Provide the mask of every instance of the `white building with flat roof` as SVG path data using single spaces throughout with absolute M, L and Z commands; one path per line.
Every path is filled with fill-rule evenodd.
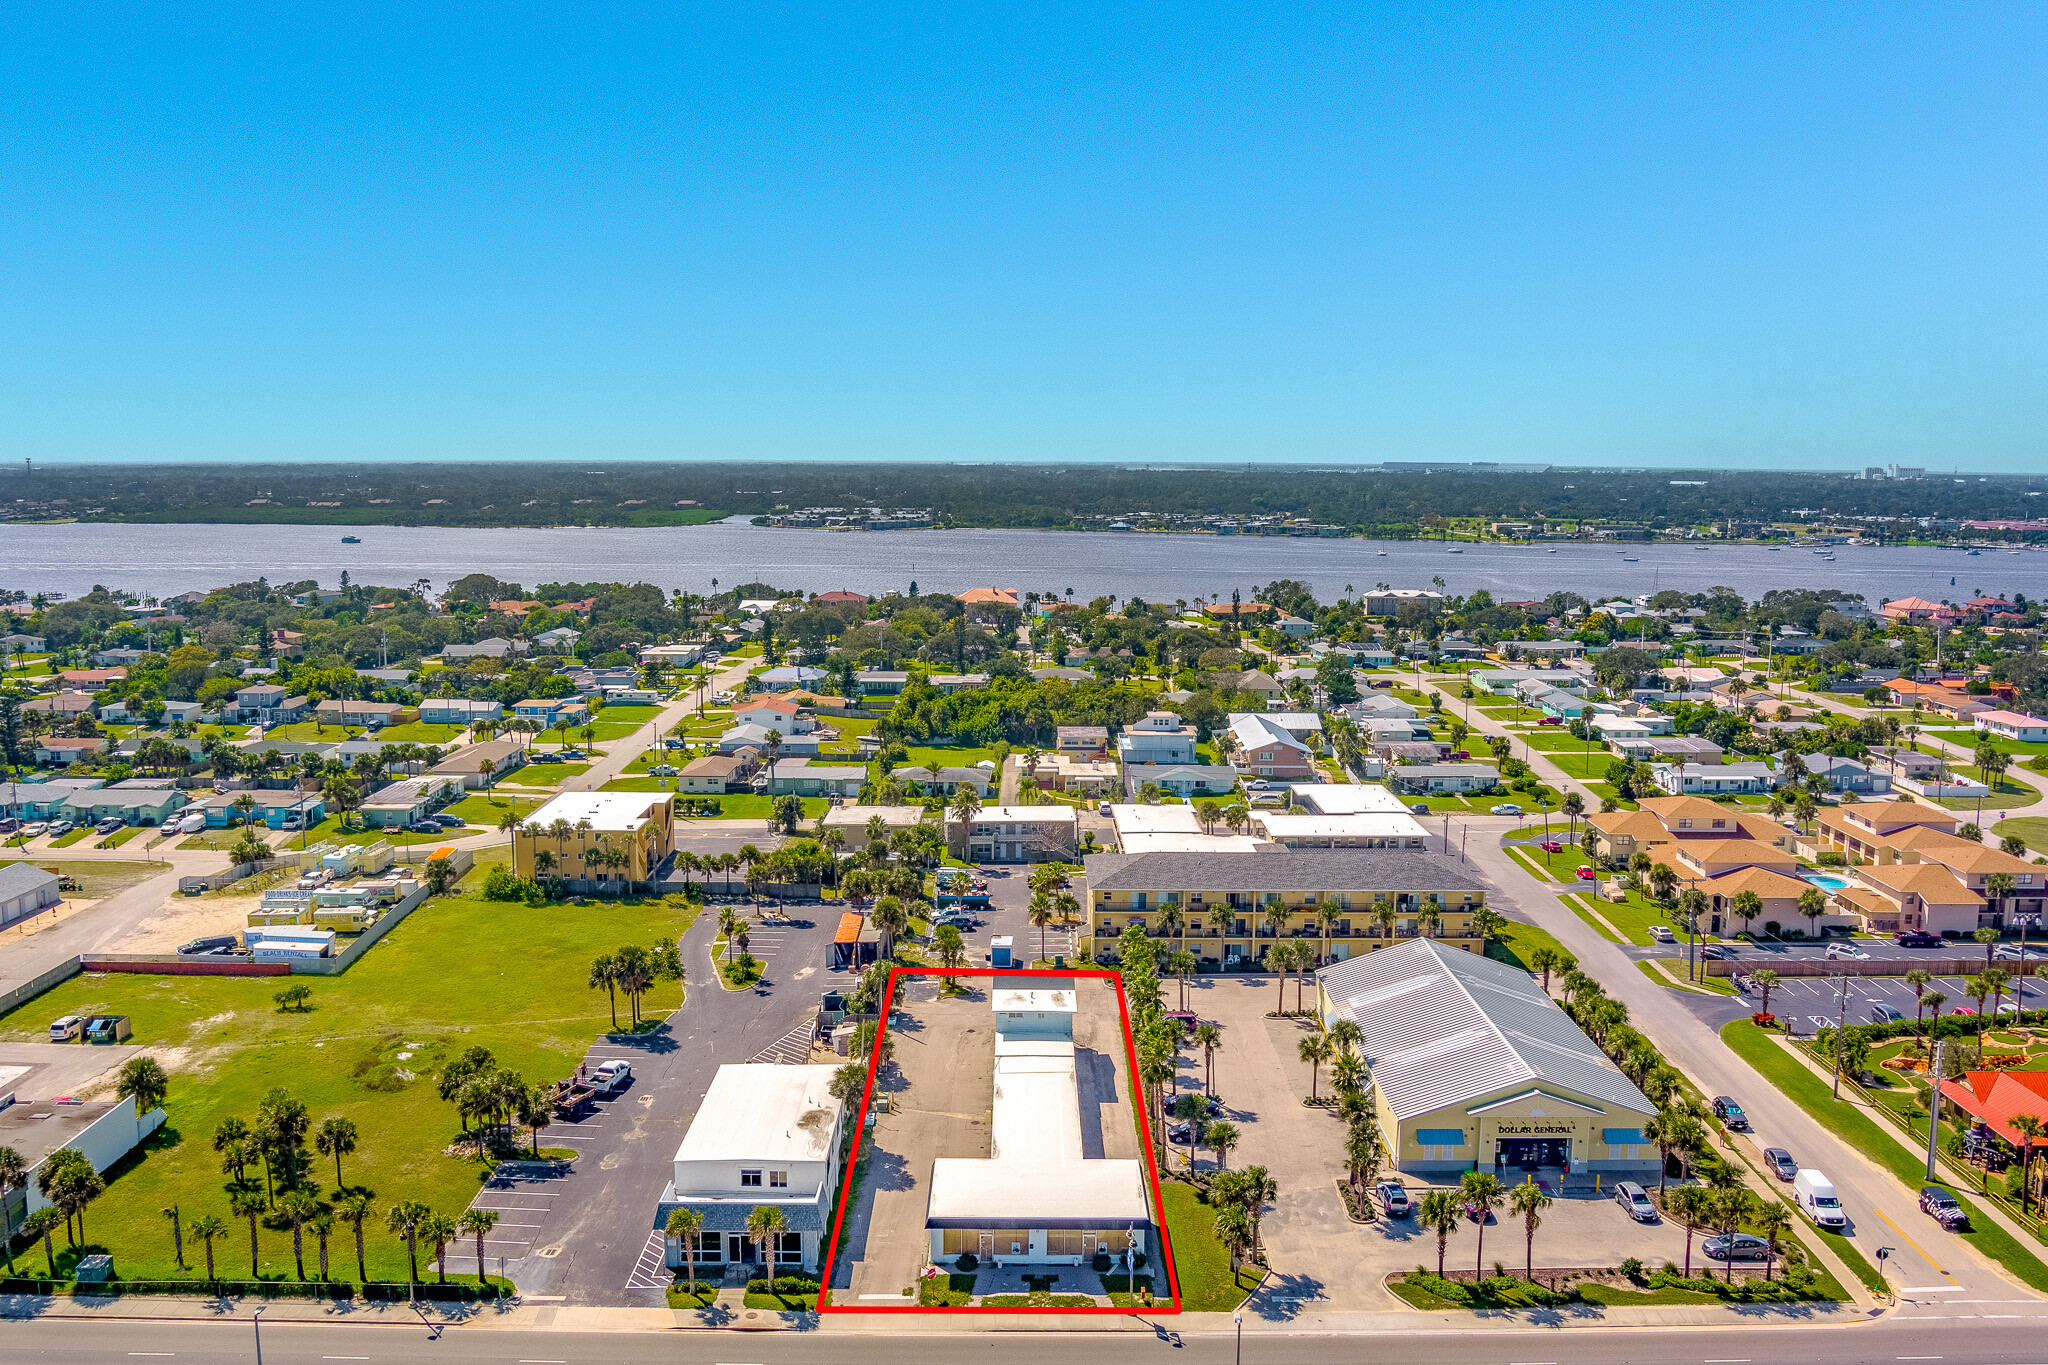
M 1072 1009 L 1053 1009 L 1055 993 L 1073 999 L 1072 981 L 1053 987 L 1046 978 L 1014 978 L 1024 984 L 1010 988 L 999 978 L 990 998 L 996 1026 L 990 1154 L 987 1158 L 936 1158 L 933 1163 L 926 1223 L 934 1263 L 969 1254 L 991 1264 L 1085 1264 L 1101 1251 L 1117 1257 L 1128 1248 L 1144 1252 L 1152 1217 L 1140 1160 L 1089 1157 L 1085 1150 L 1075 1044 L 1071 1041 Z M 1045 1012 L 1065 1023 L 1068 1033 L 1060 1037 L 1057 1022 L 1026 1017 Z
M 1407 813 L 1409 803 L 1380 784 L 1336 783 L 1296 786 L 1291 793 L 1293 805 L 1307 813 L 1332 816 L 1361 814 L 1372 812 Z
M 703 1215 L 703 1225 L 689 1250 L 696 1265 L 760 1264 L 761 1251 L 747 1235 L 747 1219 L 757 1207 L 778 1209 L 787 1228 L 771 1251 L 777 1269 L 816 1267 L 826 1213 L 837 1187 L 844 1106 L 829 1094 L 835 1066 L 756 1064 L 721 1065 L 674 1157 L 672 1181 L 662 1194 L 655 1227 L 663 1230 L 672 1210 L 688 1207 Z M 680 1239 L 668 1238 L 667 1264 L 680 1267 L 685 1249 Z
M 1250 826 L 1272 843 L 1288 848 L 1427 849 L 1427 835 L 1423 826 L 1408 812 L 1365 812 L 1338 815 L 1253 809 L 1250 813 Z

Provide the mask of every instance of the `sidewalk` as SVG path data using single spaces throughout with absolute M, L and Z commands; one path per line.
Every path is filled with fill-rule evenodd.
M 0 1321 L 51 1318 L 187 1321 L 245 1321 L 262 1305 L 266 1322 L 330 1322 L 349 1325 L 438 1326 L 514 1332 L 646 1332 L 682 1330 L 778 1330 L 912 1336 L 979 1336 L 997 1332 L 1214 1335 L 1235 1333 L 1232 1314 L 1218 1312 L 1108 1316 L 1051 1314 L 809 1314 L 762 1310 L 584 1307 L 534 1300 L 479 1305 L 382 1303 L 133 1296 L 89 1299 L 0 1296 Z M 1285 1302 L 1269 1301 L 1244 1312 L 1247 1334 L 1439 1335 L 1448 1329 L 1486 1332 L 1555 1329 L 1770 1326 L 1845 1326 L 1876 1320 L 1882 1311 L 1845 1304 L 1689 1306 L 1613 1309 L 1578 1304 L 1557 1309 L 1468 1313 L 1290 1311 Z

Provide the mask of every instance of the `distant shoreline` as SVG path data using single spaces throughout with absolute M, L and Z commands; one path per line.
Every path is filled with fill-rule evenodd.
M 82 514 L 67 518 L 48 518 L 16 524 L 213 525 L 257 525 L 332 528 L 388 526 L 457 529 L 556 529 L 617 528 L 636 529 L 702 525 L 724 520 L 730 513 L 712 508 L 662 509 L 604 509 L 581 521 L 518 518 L 510 515 L 479 519 L 475 515 L 439 517 L 431 509 L 364 507 L 326 508 L 259 506 L 183 508 L 160 513 Z

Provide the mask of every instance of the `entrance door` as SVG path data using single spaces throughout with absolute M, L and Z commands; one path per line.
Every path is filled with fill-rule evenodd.
M 992 1234 L 981 1233 L 978 1240 L 978 1251 L 979 1259 L 992 1262 L 994 1253 L 994 1239 Z
M 1083 1263 L 1092 1260 L 1098 1248 L 1098 1239 L 1097 1234 L 1091 1231 L 1083 1231 L 1081 1241 L 1081 1251 Z
M 1555 1167 L 1565 1165 L 1568 1151 L 1568 1140 L 1561 1138 L 1501 1138 L 1498 1143 L 1500 1163 L 1512 1169 L 1533 1170 L 1548 1166 Z

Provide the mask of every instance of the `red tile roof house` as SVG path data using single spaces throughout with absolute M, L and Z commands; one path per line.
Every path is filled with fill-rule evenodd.
M 1916 596 L 1886 602 L 1879 609 L 1878 614 L 1893 620 L 1899 620 L 1914 624 L 1955 621 L 1961 615 L 1956 609 Z
M 1965 1072 L 1960 1078 L 1942 1081 L 1942 1096 L 1977 1122 L 1992 1131 L 2018 1154 L 2027 1143 L 2012 1125 L 2012 1119 L 2025 1114 L 2048 1118 L 2048 1072 L 2025 1070 L 1974 1070 Z M 2048 1181 L 2048 1162 L 2037 1157 L 2032 1164 L 2037 1198 L 2042 1184 Z M 2037 1139 L 2037 1145 L 2048 1146 L 2048 1141 Z
M 124 681 L 127 675 L 126 668 L 115 667 L 103 669 L 78 669 L 61 671 L 57 676 L 60 682 L 66 685 L 89 691 L 97 691 L 116 681 Z
M 814 600 L 826 604 L 851 604 L 866 605 L 870 599 L 865 595 L 843 590 L 838 590 L 817 594 Z

